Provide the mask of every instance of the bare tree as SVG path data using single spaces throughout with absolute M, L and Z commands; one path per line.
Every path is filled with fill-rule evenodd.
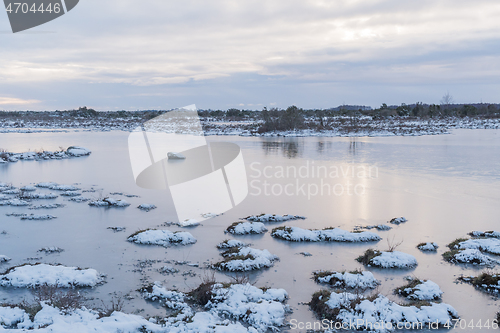
M 453 103 L 453 96 L 447 91 L 448 92 L 444 95 L 443 96 L 440 102 L 441 102 L 441 105 L 448 107 Z

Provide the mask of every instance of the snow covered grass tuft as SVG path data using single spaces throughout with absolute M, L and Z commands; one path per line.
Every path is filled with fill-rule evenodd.
M 53 246 L 51 247 L 44 247 L 38 250 L 38 252 L 44 252 L 48 254 L 55 253 L 60 253 L 64 251 L 65 250 L 59 247 L 55 247 Z
M 6 200 L 0 201 L 0 206 L 4 206 L 8 205 L 13 206 L 29 206 L 30 204 L 28 201 L 16 199 L 11 199 L 13 200 Z
M 149 212 L 149 211 L 157 208 L 157 207 L 153 204 L 140 204 L 137 208 L 144 211 Z
M 417 266 L 417 261 L 415 257 L 409 254 L 397 251 L 380 251 L 371 249 L 367 249 L 363 255 L 358 257 L 356 260 L 364 265 L 369 267 L 371 266 L 383 268 L 412 268 Z
M 217 247 L 219 249 L 226 249 L 243 247 L 247 246 L 247 244 L 241 241 L 237 240 L 224 240 L 224 241 L 218 244 Z
M 98 207 L 126 207 L 131 206 L 129 205 L 131 204 L 124 200 L 119 199 L 115 199 L 107 197 L 103 199 L 101 199 L 95 200 L 88 203 L 88 205 Z
M 454 249 L 443 253 L 443 258 L 447 261 L 453 263 L 461 263 L 477 265 L 483 265 L 492 266 L 498 263 L 498 261 L 491 258 L 485 255 L 478 250 L 474 249 L 458 250 Z
M 227 250 L 221 254 L 225 259 L 212 265 L 213 268 L 223 271 L 239 272 L 255 270 L 272 267 L 275 261 L 280 259 L 277 256 L 272 254 L 267 250 L 261 250 L 248 247 L 234 247 Z
M 437 323 L 442 326 L 454 319 L 458 319 L 458 313 L 452 306 L 442 303 L 436 303 L 420 302 L 419 306 L 409 305 L 400 305 L 390 300 L 386 297 L 382 295 L 376 295 L 366 298 L 360 295 L 349 293 L 336 293 L 331 291 L 323 290 L 313 294 L 312 299 L 309 304 L 311 308 L 319 317 L 349 325 L 350 322 L 359 323 L 356 329 L 372 331 L 387 332 L 386 327 L 395 327 L 399 323 L 422 323 L 424 327 L 430 323 Z
M 56 218 L 58 217 L 49 214 L 43 215 L 33 214 L 29 214 L 31 215 L 24 215 L 20 217 L 22 221 L 23 220 L 51 220 Z
M 376 288 L 381 282 L 375 278 L 371 272 L 365 271 L 355 271 L 347 272 L 317 271 L 313 272 L 313 278 L 317 283 L 328 284 L 333 287 L 340 288 L 344 288 L 359 289 L 363 290 Z
M 154 245 L 160 245 L 166 247 L 173 245 L 185 245 L 192 244 L 196 243 L 196 239 L 188 232 L 173 232 L 166 230 L 147 229 L 145 230 L 141 230 L 129 236 L 127 240 L 133 242 L 137 244 Z
M 407 298 L 411 300 L 419 300 L 424 301 L 439 300 L 443 293 L 437 284 L 429 280 L 422 280 L 414 278 L 408 280 L 407 284 L 394 290 L 394 293 L 402 296 Z
M 19 194 L 19 199 L 27 200 L 42 199 L 54 199 L 58 197 L 58 195 L 53 193 L 46 193 L 30 192 L 26 192 L 24 191 Z
M 399 218 L 394 218 L 389 221 L 389 223 L 398 225 L 402 223 L 404 223 L 408 221 L 405 217 L 397 217 Z
M 0 255 L 0 263 L 4 263 L 9 261 L 12 259 L 4 255 Z
M 64 204 L 56 203 L 54 204 L 44 204 L 30 207 L 28 208 L 33 210 L 36 209 L 54 209 L 66 206 Z
M 278 331 L 285 323 L 285 317 L 289 307 L 285 303 L 288 297 L 287 293 L 284 289 L 258 288 L 249 284 L 218 283 L 211 279 L 205 279 L 198 287 L 187 293 L 168 290 L 157 283 L 141 288 L 145 298 L 153 301 L 157 301 L 167 308 L 177 310 L 177 314 L 165 319 L 165 325 L 177 332 L 235 332 L 262 333 L 270 331 Z M 201 304 L 204 311 L 197 312 Z
M 456 246 L 455 244 L 455 249 L 476 249 L 482 252 L 498 255 L 500 255 L 500 239 L 492 238 L 481 238 L 479 239 L 470 239 L 465 241 L 459 242 Z
M 484 232 L 480 231 L 473 231 L 469 233 L 470 236 L 475 237 L 487 237 L 496 238 L 500 238 L 500 232 L 496 231 L 486 231 Z
M 458 278 L 459 281 L 471 284 L 475 287 L 481 290 L 492 293 L 496 294 L 500 293 L 500 274 L 492 273 L 488 273 L 484 272 L 478 276 L 462 276 Z
M 422 251 L 436 252 L 439 246 L 438 247 L 437 243 L 431 242 L 424 242 L 426 243 L 421 243 L 417 245 L 417 248 Z
M 305 217 L 304 216 L 292 215 L 287 215 L 265 214 L 262 214 L 258 215 L 253 215 L 245 217 L 244 219 L 249 221 L 256 222 L 282 222 L 292 220 L 305 219 Z
M 113 232 L 118 232 L 125 231 L 126 229 L 126 227 L 118 226 L 114 226 L 112 227 L 108 227 L 106 228 L 115 231 Z
M 42 285 L 61 287 L 93 287 L 103 281 L 103 277 L 94 269 L 83 269 L 75 267 L 68 267 L 60 265 L 36 264 L 26 264 L 24 265 L 11 267 L 4 273 L 0 275 L 0 286 L 27 287 L 34 287 Z
M 337 228 L 326 228 L 322 230 L 316 230 L 304 229 L 296 227 L 283 226 L 283 227 L 274 228 L 271 233 L 271 236 L 279 239 L 297 242 L 303 241 L 308 242 L 321 242 L 325 241 L 342 242 L 363 242 L 378 241 L 382 238 L 376 234 L 371 232 L 351 232 Z
M 235 235 L 257 234 L 261 234 L 267 232 L 268 230 L 263 223 L 259 222 L 236 222 L 232 224 L 226 229 L 226 232 Z

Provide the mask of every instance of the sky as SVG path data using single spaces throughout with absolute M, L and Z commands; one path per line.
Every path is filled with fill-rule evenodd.
M 496 0 L 405 0 L 203 0 L 164 1 L 152 0 L 82 0 L 73 10 L 53 21 L 26 31 L 13 34 L 5 11 L 0 10 L 0 110 L 65 110 L 85 106 L 100 110 L 126 110 L 171 109 L 193 104 L 202 109 L 255 109 L 295 105 L 305 108 L 328 108 L 344 104 L 373 106 L 408 104 L 417 102 L 438 103 L 448 91 L 456 103 L 500 103 L 500 2 Z

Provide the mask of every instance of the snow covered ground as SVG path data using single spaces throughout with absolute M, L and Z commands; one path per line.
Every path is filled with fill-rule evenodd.
M 439 247 L 435 242 L 425 242 L 427 243 L 422 243 L 418 245 L 417 246 L 418 249 L 422 251 L 436 252 Z
M 421 300 L 426 301 L 439 300 L 443 293 L 438 285 L 432 281 L 428 280 L 423 280 L 415 279 L 411 278 L 408 285 L 396 289 L 394 292 L 405 297 L 410 300 Z
M 364 264 L 369 267 L 371 266 L 383 268 L 395 268 L 406 269 L 415 267 L 418 263 L 415 257 L 409 254 L 397 251 L 381 251 L 368 249 L 364 255 L 357 258 L 358 261 Z
M 305 219 L 305 217 L 303 216 L 293 215 L 285 214 L 287 215 L 266 214 L 262 214 L 258 215 L 253 215 L 245 217 L 246 220 L 256 222 L 282 222 L 292 220 Z

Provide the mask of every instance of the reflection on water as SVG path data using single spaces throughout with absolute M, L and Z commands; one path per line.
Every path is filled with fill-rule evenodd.
M 278 140 L 274 139 L 266 139 L 262 141 L 262 148 L 266 155 L 282 155 L 288 158 L 302 157 L 303 147 L 304 149 L 304 144 L 300 138 L 283 138 Z

